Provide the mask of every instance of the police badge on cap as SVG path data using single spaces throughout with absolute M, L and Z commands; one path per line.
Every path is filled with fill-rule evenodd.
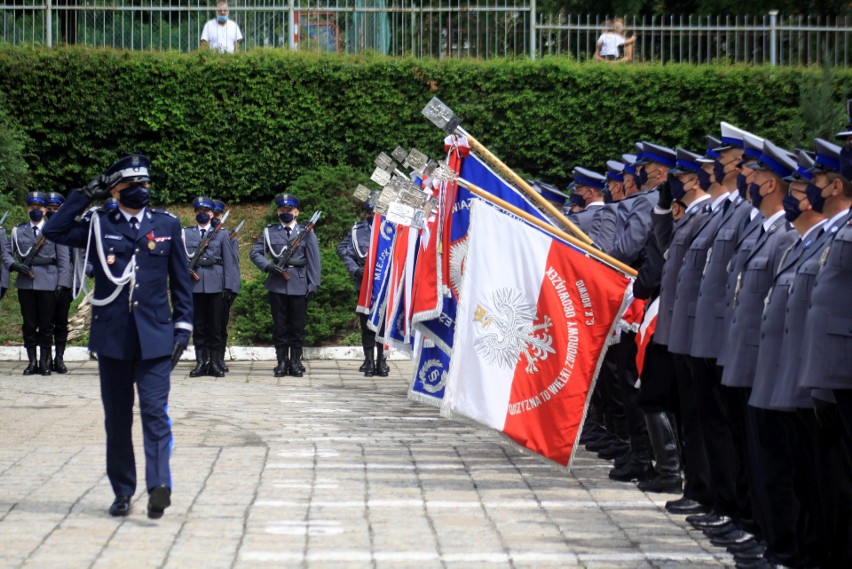
M 116 183 L 131 182 L 150 182 L 149 171 L 150 161 L 146 156 L 139 154 L 132 154 L 122 158 L 109 167 L 105 173 L 107 177 L 111 176 L 116 173 L 119 173 L 121 177 Z
M 48 202 L 47 196 L 45 193 L 38 191 L 34 191 L 27 194 L 25 200 L 27 205 L 36 205 L 45 206 Z

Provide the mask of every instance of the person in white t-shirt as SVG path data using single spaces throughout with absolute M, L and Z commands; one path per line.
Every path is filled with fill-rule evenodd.
M 622 20 L 615 20 L 611 22 L 607 21 L 607 26 L 597 40 L 594 58 L 597 61 L 619 61 L 632 60 L 632 44 L 635 40 L 634 36 L 626 40 L 623 34 L 624 28 Z M 629 45 L 630 57 L 626 57 Z
M 201 49 L 208 47 L 213 50 L 217 50 L 222 53 L 233 53 L 239 49 L 239 43 L 243 38 L 239 25 L 235 22 L 229 19 L 229 7 L 227 2 L 221 1 L 217 3 L 216 18 L 209 20 L 204 27 L 201 36 Z

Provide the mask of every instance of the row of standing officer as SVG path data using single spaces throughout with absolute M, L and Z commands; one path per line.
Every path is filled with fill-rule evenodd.
M 639 268 L 635 296 L 659 300 L 659 315 L 637 392 L 632 394 L 623 381 L 599 382 L 605 393 L 596 395 L 602 423 L 583 435 L 588 447 L 620 462 L 609 475 L 618 480 L 638 479 L 640 488 L 651 491 L 680 491 L 680 454 L 685 477 L 682 498 L 666 503 L 669 512 L 691 514 L 686 520 L 733 553 L 739 567 L 800 566 L 848 567 L 852 560 L 852 506 L 849 465 L 852 454 L 852 410 L 848 407 L 852 373 L 848 360 L 852 330 L 844 294 L 848 296 L 852 192 L 850 184 L 852 150 L 817 138 L 813 152 L 791 152 L 724 122 L 720 139 L 709 137 L 705 156 L 642 142 L 638 159 L 625 155 L 626 166 L 611 162 L 607 178 L 614 198 L 618 184 L 642 188 L 645 175 L 653 179 L 656 193 L 639 220 L 633 215 L 637 207 L 612 204 L 619 222 L 610 254 Z M 633 405 L 645 413 L 645 433 L 629 421 Z M 604 177 L 582 170 L 579 177 L 599 185 Z M 656 463 L 652 471 L 643 439 L 649 437 Z M 677 220 L 671 213 L 675 206 L 683 213 Z M 676 431 L 668 417 L 677 416 Z M 851 128 L 838 136 L 846 140 Z

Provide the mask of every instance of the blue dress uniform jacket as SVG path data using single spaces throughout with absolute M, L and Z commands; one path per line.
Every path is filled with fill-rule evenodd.
M 67 280 L 70 275 L 70 261 L 68 248 L 57 244 L 46 234 L 46 240 L 43 246 L 35 257 L 31 269 L 36 279 L 30 279 L 27 275 L 17 274 L 16 285 L 17 289 L 44 291 L 55 291 L 62 278 Z M 10 240 L 10 245 L 13 256 L 17 256 L 22 261 L 36 241 L 31 222 L 25 222 L 13 228 Z M 42 227 L 41 231 L 45 230 L 46 222 Z M 7 269 L 12 265 L 8 263 Z
M 790 224 L 782 217 L 772 223 L 769 228 L 758 240 L 745 262 L 742 272 L 738 277 L 733 300 L 733 315 L 726 341 L 724 370 L 721 384 L 731 387 L 752 387 L 756 371 L 756 363 L 760 341 L 760 329 L 765 300 L 785 252 L 798 237 Z
M 353 280 L 359 268 L 363 269 L 366 261 L 366 257 L 369 250 L 372 227 L 365 221 L 359 221 L 353 225 L 349 233 L 341 241 L 336 248 L 336 253 L 343 263 Z M 355 279 L 354 285 L 356 293 L 359 293 L 361 288 L 361 279 Z
M 87 210 L 88 202 L 79 192 L 72 191 L 65 203 L 51 218 L 44 230 L 47 238 L 71 247 L 86 247 L 90 226 L 97 218 L 100 225 L 99 241 L 93 234 L 89 258 L 93 265 L 95 283 L 94 300 L 102 300 L 112 295 L 117 287 L 108 277 L 106 270 L 114 277 L 121 276 L 135 255 L 135 282 L 124 286 L 113 301 L 103 306 L 93 305 L 89 349 L 97 354 L 121 360 L 152 359 L 171 355 L 174 343 L 175 329 L 192 330 L 192 296 L 190 280 L 186 267 L 186 259 L 181 242 L 181 225 L 176 217 L 164 211 L 146 209 L 138 231 L 133 230 L 119 211 L 109 214 L 102 209 L 95 212 L 91 221 L 76 221 L 75 217 Z M 137 347 L 127 341 L 130 323 L 135 324 L 141 354 L 135 354 Z M 98 259 L 98 244 L 102 249 L 105 260 Z M 153 247 L 149 248 L 148 234 L 154 235 Z M 169 291 L 172 308 L 168 305 Z
M 849 300 L 849 293 L 852 288 L 852 219 L 845 222 L 820 256 L 821 269 L 815 279 L 805 326 L 805 341 L 800 350 L 805 356 L 799 376 L 801 385 L 808 388 L 839 390 L 852 390 L 852 304 Z
M 694 223 L 691 230 L 692 236 L 687 250 L 684 255 L 675 285 L 673 310 L 668 339 L 668 348 L 671 353 L 689 355 L 691 349 L 693 332 L 695 325 L 699 290 L 702 280 L 708 252 L 726 212 L 725 203 L 734 208 L 732 202 L 726 201 Z
M 194 281 L 192 293 L 218 293 L 227 290 L 233 291 L 237 285 L 233 283 L 234 271 L 232 267 L 233 259 L 233 252 L 228 239 L 228 232 L 224 229 L 214 233 L 194 270 L 199 277 L 199 281 Z M 195 253 L 202 240 L 200 228 L 196 225 L 183 229 L 183 241 L 186 248 L 187 259 Z M 212 225 L 207 230 L 212 231 Z
M 717 360 L 717 365 L 724 366 L 727 358 L 727 336 L 733 316 L 735 292 L 746 261 L 757 243 L 763 218 L 759 211 L 756 217 L 751 220 L 750 214 L 746 216 L 747 224 L 743 229 L 737 242 L 734 253 L 727 266 L 727 275 L 724 296 L 725 307 L 721 325 L 722 337 L 719 341 L 719 346 Z M 753 209 L 749 203 L 749 210 Z
M 690 355 L 694 357 L 717 359 L 724 336 L 723 325 L 727 311 L 726 306 L 726 284 L 728 277 L 728 265 L 735 253 L 737 244 L 745 222 L 752 208 L 749 202 L 738 197 L 727 209 L 715 234 L 712 238 L 712 243 L 707 252 L 695 308 L 694 325 L 692 332 Z
M 319 247 L 315 233 L 311 231 L 302 241 L 290 259 L 290 264 L 287 270 L 290 279 L 286 280 L 276 272 L 269 273 L 264 284 L 265 288 L 271 292 L 284 295 L 303 296 L 309 292 L 315 292 L 319 285 L 321 276 Z M 297 223 L 292 230 L 289 239 L 283 225 L 279 223 L 267 226 L 252 248 L 250 255 L 252 262 L 262 271 L 266 272 L 268 267 L 285 253 L 285 248 L 304 228 Z M 268 259 L 267 254 L 272 260 Z
M 711 211 L 702 203 L 690 208 L 685 215 L 675 222 L 670 212 L 665 214 L 653 213 L 652 219 L 655 236 L 658 245 L 664 256 L 665 260 L 662 270 L 660 290 L 660 302 L 657 322 L 652 341 L 656 344 L 668 346 L 670 332 L 677 289 L 677 279 L 685 256 L 695 232 L 701 227 Z
M 639 266 L 642 252 L 645 248 L 648 236 L 652 230 L 652 222 L 651 213 L 658 200 L 658 193 L 656 189 L 648 192 L 636 194 L 622 201 L 626 204 L 627 212 L 624 224 L 616 228 L 616 232 L 611 250 L 609 254 L 620 261 L 635 268 Z

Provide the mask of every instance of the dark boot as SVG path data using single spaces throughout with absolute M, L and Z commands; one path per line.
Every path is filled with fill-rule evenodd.
M 190 371 L 189 376 L 193 378 L 206 375 L 208 371 L 209 363 L 208 354 L 206 349 L 196 350 L 196 366 Z
M 375 364 L 375 374 L 381 377 L 388 377 L 390 370 L 383 353 L 384 349 L 382 345 L 377 345 L 377 358 Z
M 295 377 L 303 377 L 304 369 L 301 363 L 302 351 L 302 347 L 291 347 L 290 352 L 290 376 Z
M 219 363 L 224 372 L 227 373 L 230 371 L 228 367 L 225 363 L 225 357 L 226 347 L 222 347 L 220 350 L 219 359 Z
M 35 374 L 38 370 L 37 351 L 35 347 L 28 347 L 26 348 L 28 359 L 28 363 L 27 367 L 23 371 L 23 375 L 31 375 Z
M 654 455 L 656 476 L 649 480 L 640 482 L 637 487 L 644 492 L 669 492 L 678 493 L 682 491 L 682 480 L 680 472 L 680 461 L 678 444 L 675 432 L 667 414 L 663 412 L 645 414 L 646 425 Z
M 614 468 L 609 472 L 609 478 L 613 480 L 628 482 L 634 480 L 644 481 L 651 478 L 656 474 L 652 466 L 648 439 L 644 432 L 631 437 L 629 447 L 629 458 L 624 462 L 622 466 Z
M 277 365 L 274 371 L 274 377 L 283 377 L 288 375 L 290 370 L 289 359 L 289 350 L 288 346 L 283 348 L 276 348 Z
M 56 343 L 55 350 L 55 356 L 53 362 L 52 370 L 60 374 L 66 374 L 68 370 L 64 363 L 64 359 L 65 343 Z
M 51 346 L 42 346 L 40 349 L 39 371 L 42 376 L 47 376 L 51 375 Z
M 363 372 L 366 377 L 372 377 L 375 372 L 375 366 L 373 352 L 373 348 L 364 348 L 364 352 L 365 356 L 364 362 L 359 369 Z
M 211 350 L 211 354 L 207 369 L 207 375 L 213 377 L 219 378 L 225 376 L 225 373 L 220 363 L 219 358 L 219 350 Z

